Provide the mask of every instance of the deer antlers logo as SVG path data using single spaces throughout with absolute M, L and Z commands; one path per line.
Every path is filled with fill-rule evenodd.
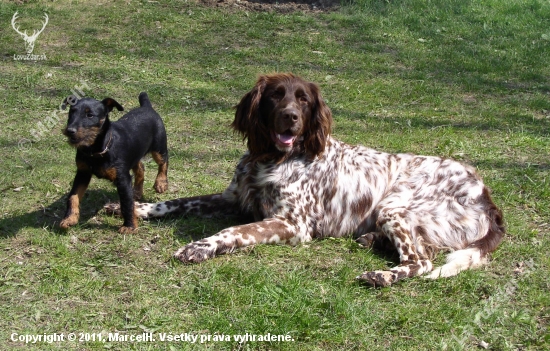
M 18 25 L 16 28 L 16 24 L 18 12 L 15 12 L 12 18 L 11 23 L 12 26 L 15 31 L 22 36 L 25 42 L 25 49 L 28 55 L 32 54 L 34 47 L 35 42 L 39 36 L 45 28 L 48 23 L 49 18 L 47 14 L 44 14 L 44 19 L 42 28 L 39 30 L 33 30 L 33 34 L 29 36 L 26 30 L 23 32 L 20 31 Z

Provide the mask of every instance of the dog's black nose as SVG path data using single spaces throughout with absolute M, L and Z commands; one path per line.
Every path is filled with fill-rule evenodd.
M 77 130 L 74 128 L 66 128 L 65 133 L 67 135 L 72 135 L 76 134 Z
M 297 122 L 298 118 L 299 118 L 298 113 L 298 112 L 292 109 L 289 110 L 285 111 L 284 111 L 282 115 L 283 120 L 291 122 Z

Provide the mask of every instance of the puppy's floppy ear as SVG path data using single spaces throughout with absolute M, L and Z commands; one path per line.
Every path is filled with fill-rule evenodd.
M 111 98 L 104 98 L 106 99 L 102 100 L 102 104 L 107 107 L 108 111 L 111 112 L 114 107 L 116 107 L 118 111 L 124 111 L 123 107 L 115 100 Z
M 78 102 L 78 98 L 72 94 L 64 99 L 61 105 L 61 109 L 64 110 L 66 109 L 67 105 L 68 104 L 72 106 L 73 106 Z
M 309 87 L 314 99 L 312 110 L 312 115 L 305 135 L 304 136 L 304 144 L 307 154 L 312 157 L 323 153 L 329 136 L 331 132 L 333 119 L 332 118 L 332 114 L 330 109 L 321 96 L 319 87 L 313 83 L 309 83 Z

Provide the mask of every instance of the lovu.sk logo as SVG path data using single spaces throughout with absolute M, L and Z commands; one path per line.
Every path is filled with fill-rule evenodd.
M 12 27 L 17 33 L 23 37 L 25 44 L 26 55 L 14 55 L 14 60 L 31 60 L 35 61 L 40 60 L 46 60 L 46 54 L 38 55 L 34 55 L 33 53 L 35 42 L 40 34 L 42 33 L 48 23 L 49 19 L 47 14 L 44 14 L 44 21 L 42 21 L 42 28 L 39 30 L 33 30 L 33 35 L 28 35 L 26 30 L 22 32 L 19 30 L 19 26 L 16 26 L 18 12 L 15 12 L 12 18 L 11 23 Z

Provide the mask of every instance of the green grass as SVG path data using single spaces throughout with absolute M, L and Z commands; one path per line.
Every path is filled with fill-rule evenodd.
M 0 85 L 0 273 L 0 349 L 149 350 L 444 350 L 476 349 L 484 341 L 493 350 L 550 350 L 550 283 L 549 272 L 550 196 L 550 3 L 541 0 L 419 1 L 357 0 L 331 13 L 302 13 L 252 12 L 232 7 L 208 8 L 189 1 L 113 1 L 100 4 L 90 1 L 52 2 L 48 1 L 0 2 L 1 46 Z M 245 146 L 230 129 L 234 106 L 253 84 L 258 74 L 289 70 L 319 83 L 335 117 L 334 136 L 349 143 L 362 144 L 390 152 L 408 152 L 451 157 L 475 165 L 493 191 L 494 200 L 504 211 L 508 232 L 489 266 L 437 281 L 409 279 L 390 288 L 369 289 L 353 281 L 360 272 L 394 264 L 391 257 L 359 248 L 351 239 L 317 241 L 296 247 L 258 246 L 197 265 L 183 265 L 169 259 L 177 247 L 236 223 L 235 218 L 175 218 L 142 222 L 138 234 L 124 236 L 116 233 L 121 221 L 100 211 L 105 202 L 117 200 L 115 188 L 106 181 L 93 180 L 83 203 L 80 224 L 66 232 L 57 229 L 74 174 L 74 153 L 61 134 L 66 114 L 56 114 L 60 103 L 77 86 L 87 83 L 86 95 L 98 98 L 113 96 L 127 109 L 136 106 L 138 93 L 145 89 L 167 125 L 170 153 L 170 191 L 158 196 L 153 190 L 155 162 L 147 160 L 145 199 L 150 201 L 221 192 L 231 179 L 233 169 Z M 69 332 L 140 334 L 144 332 L 203 335 L 289 335 L 294 341 L 238 343 L 234 341 L 196 343 L 64 342 L 28 344 L 10 341 L 11 334 L 48 334 Z M 46 54 L 48 60 L 35 62 L 14 61 L 13 55 L 24 54 L 23 40 L 9 26 L 14 11 L 19 11 L 21 29 L 35 27 L 46 11 L 51 21 L 36 42 L 34 54 Z M 30 131 L 52 114 L 59 118 L 37 142 Z

